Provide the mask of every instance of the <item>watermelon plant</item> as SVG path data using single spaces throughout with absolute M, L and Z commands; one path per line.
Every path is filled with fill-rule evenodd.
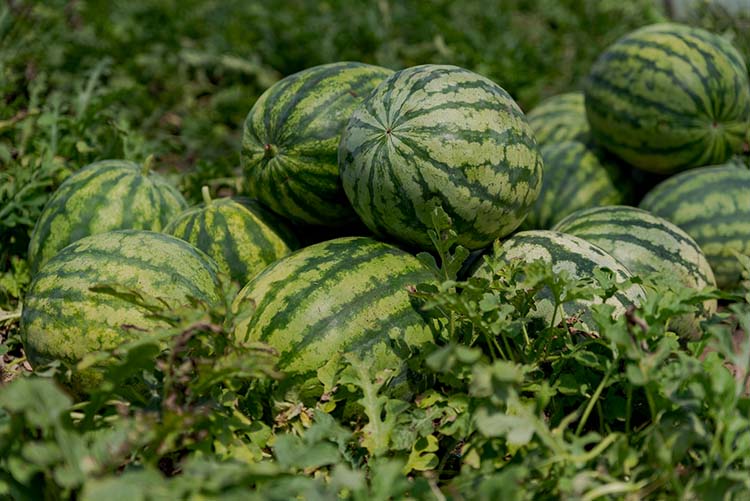
M 746 63 L 730 42 L 720 36 L 701 29 L 673 23 L 663 23 L 641 28 L 623 37 L 605 50 L 592 67 L 584 88 L 586 111 L 593 137 L 597 142 L 630 164 L 647 171 L 667 174 L 695 167 L 725 162 L 733 155 L 742 151 L 750 124 L 750 87 Z
M 342 135 L 339 151 L 340 173 L 346 195 L 362 221 L 377 235 L 390 237 L 423 249 L 432 249 L 432 242 L 428 235 L 433 210 L 440 206 L 454 221 L 459 244 L 471 249 L 479 249 L 519 227 L 539 192 L 542 179 L 542 161 L 532 132 L 520 108 L 502 88 L 485 77 L 461 68 L 445 65 L 422 65 L 399 71 L 385 80 L 354 112 Z

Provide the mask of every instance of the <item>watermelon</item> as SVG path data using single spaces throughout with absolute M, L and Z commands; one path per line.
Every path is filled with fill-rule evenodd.
M 444 65 L 422 65 L 400 71 L 385 80 L 353 114 L 342 136 L 339 152 L 339 166 L 345 192 L 362 221 L 377 235 L 392 237 L 410 245 L 431 250 L 433 246 L 427 232 L 433 228 L 432 215 L 435 207 L 440 206 L 452 219 L 460 245 L 470 249 L 478 249 L 511 232 L 520 225 L 539 193 L 542 177 L 542 161 L 532 131 L 519 107 L 502 88 L 487 78 L 459 67 Z
M 618 283 L 633 277 L 630 271 L 611 255 L 599 247 L 579 237 L 551 230 L 530 230 L 516 233 L 495 249 L 500 259 L 507 261 L 519 260 L 529 263 L 540 260 L 551 264 L 554 272 L 558 273 L 564 270 L 574 279 L 592 278 L 595 268 L 607 268 L 613 272 Z M 561 310 L 556 313 L 550 291 L 545 288 L 535 297 L 536 311 L 532 311 L 532 317 L 542 319 L 547 325 L 557 325 L 566 318 L 575 318 L 578 322 L 578 328 L 591 332 L 595 331 L 595 326 L 589 312 L 590 305 L 602 302 L 601 298 L 573 300 L 562 304 Z M 645 294 L 640 285 L 633 284 L 623 291 L 619 291 L 605 301 L 615 307 L 615 316 L 622 315 L 629 305 L 637 304 Z M 491 270 L 485 261 L 472 275 L 476 277 L 491 278 Z
M 339 62 L 310 68 L 284 78 L 265 91 L 255 103 L 247 116 L 244 127 L 241 156 L 247 192 L 278 214 L 293 221 L 316 225 L 342 226 L 356 218 L 344 194 L 338 174 L 337 149 L 341 133 L 353 111 L 382 80 L 393 72 L 381 67 L 352 62 Z
M 91 164 L 68 177 L 48 200 L 33 230 L 30 241 L 28 259 L 32 273 L 37 272 L 44 263 L 69 244 L 85 236 L 120 229 L 138 229 L 160 231 L 178 214 L 188 206 L 181 194 L 161 176 L 150 170 L 150 160 L 143 167 L 125 160 L 106 160 Z
M 584 87 L 586 111 L 593 138 L 600 144 L 630 164 L 648 171 L 667 174 L 705 165 L 721 163 L 742 150 L 750 123 L 750 87 L 745 61 L 726 39 L 701 29 L 672 23 L 663 23 L 645 27 L 626 35 L 605 50 L 592 67 Z
M 549 97 L 541 102 L 526 114 L 529 124 L 534 131 L 537 142 L 540 146 L 551 143 L 574 140 L 585 143 L 589 141 L 590 135 L 584 101 L 584 96 L 582 92 L 571 92 Z
M 179 215 L 165 228 L 165 232 L 190 243 L 208 254 L 230 278 L 241 285 L 245 285 L 251 278 L 266 266 L 291 252 L 291 246 L 264 219 L 261 213 L 230 198 L 212 200 L 207 187 L 203 187 L 204 204 L 189 209 Z
M 306 392 L 317 388 L 316 373 L 327 364 L 331 367 L 339 362 L 343 353 L 353 353 L 379 368 L 402 367 L 402 358 L 409 355 L 409 348 L 424 345 L 433 339 L 432 327 L 412 302 L 408 288 L 421 283 L 436 283 L 434 275 L 415 257 L 393 246 L 365 237 L 344 237 L 316 244 L 299 250 L 268 266 L 240 291 L 231 308 L 236 317 L 233 333 L 235 341 L 240 344 L 259 341 L 267 343 L 279 352 L 278 367 Z
M 750 170 L 732 163 L 720 166 L 711 166 L 687 171 L 671 177 L 654 187 L 641 202 L 640 207 L 677 225 L 696 241 L 706 256 L 715 275 L 717 285 L 724 289 L 731 289 L 740 283 L 742 268 L 734 252 L 750 256 Z
M 167 306 L 174 307 L 187 304 L 192 297 L 208 307 L 223 302 L 223 291 L 217 265 L 202 252 L 186 242 L 166 234 L 140 230 L 119 230 L 85 237 L 67 246 L 43 265 L 34 277 L 24 301 L 20 326 L 22 341 L 30 362 L 35 366 L 57 359 L 73 364 L 92 352 L 112 349 L 156 329 L 168 327 L 167 322 L 153 315 L 152 309 L 137 305 L 125 298 L 123 288 L 161 299 Z M 92 369 L 77 373 L 73 380 L 74 388 L 84 392 L 100 379 L 100 373 Z M 96 285 L 110 286 L 110 290 L 97 290 Z
M 629 178 L 623 175 L 617 166 L 600 156 L 596 150 L 579 141 L 566 141 L 546 144 L 541 147 L 545 170 L 541 191 L 524 224 L 524 229 L 548 229 L 565 216 L 579 209 L 593 207 L 618 204 L 629 201 L 632 190 Z
M 713 272 L 708 261 L 698 245 L 690 236 L 678 227 L 666 220 L 641 209 L 627 206 L 610 206 L 579 210 L 560 221 L 553 229 L 582 238 L 602 248 L 624 264 L 633 274 L 646 277 L 655 274 L 662 274 L 677 278 L 683 285 L 699 290 L 716 284 Z M 696 316 L 679 317 L 673 326 L 675 331 L 683 335 L 689 335 L 696 332 Z M 702 317 L 715 312 L 717 305 L 715 300 L 709 300 L 704 305 Z

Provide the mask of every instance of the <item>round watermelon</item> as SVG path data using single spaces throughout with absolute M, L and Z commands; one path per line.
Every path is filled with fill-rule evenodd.
M 641 209 L 627 206 L 612 206 L 580 210 L 566 217 L 555 226 L 555 230 L 582 238 L 604 249 L 628 268 L 633 274 L 646 277 L 658 274 L 676 278 L 686 286 L 699 290 L 716 284 L 713 272 L 706 257 L 695 240 L 677 226 L 662 218 Z M 716 300 L 705 302 L 702 314 L 698 317 L 691 315 L 678 318 L 672 328 L 681 335 L 692 335 L 697 329 L 696 321 L 716 311 Z
M 274 230 L 273 224 L 266 221 L 263 214 L 230 198 L 211 199 L 208 189 L 203 187 L 204 204 L 189 209 L 179 215 L 165 228 L 164 232 L 185 240 L 208 254 L 230 278 L 241 285 L 245 285 L 248 281 L 267 265 L 290 253 L 292 249 L 287 241 Z
M 151 171 L 148 165 L 140 166 L 132 162 L 121 160 L 106 160 L 91 164 L 68 177 L 48 200 L 32 232 L 28 255 L 29 264 L 33 274 L 37 272 L 44 263 L 69 244 L 86 236 L 119 229 L 138 229 L 160 231 L 178 214 L 188 206 L 181 194 L 161 176 Z
M 691 168 L 723 162 L 742 150 L 750 124 L 750 86 L 745 61 L 724 37 L 700 29 L 672 23 L 664 23 L 644 27 L 625 36 L 606 49 L 592 67 L 584 88 L 586 110 L 593 138 L 600 144 L 630 164 L 645 170 L 660 173 L 671 173 Z
M 534 132 L 537 143 L 541 146 L 546 144 L 572 140 L 587 143 L 591 137 L 585 109 L 583 92 L 572 92 L 549 97 L 541 102 L 526 114 L 529 124 Z
M 542 162 L 533 134 L 523 114 L 511 97 L 499 86 L 487 78 L 459 67 L 443 65 L 422 65 L 400 71 L 385 80 L 354 113 L 342 136 L 339 152 L 340 173 L 346 194 L 362 221 L 377 235 L 393 237 L 405 243 L 425 249 L 433 249 L 427 231 L 433 228 L 432 213 L 439 205 L 452 219 L 459 244 L 470 249 L 478 249 L 511 232 L 520 225 L 537 196 L 541 186 Z
M 401 367 L 411 348 L 429 343 L 433 338 L 432 327 L 413 302 L 407 289 L 421 283 L 435 283 L 435 276 L 415 257 L 393 246 L 363 237 L 344 237 L 316 244 L 299 250 L 268 266 L 240 291 L 231 307 L 237 318 L 232 334 L 238 343 L 262 341 L 279 351 L 278 367 L 306 392 L 318 387 L 316 372 L 325 366 L 336 366 L 344 353 L 353 353 L 379 368 Z
M 544 177 L 540 194 L 524 222 L 524 229 L 548 229 L 565 216 L 579 209 L 593 207 L 618 204 L 629 201 L 633 190 L 630 179 L 621 173 L 617 165 L 606 159 L 593 148 L 579 141 L 566 141 L 557 143 L 547 143 L 540 149 L 544 162 Z
M 343 226 L 356 218 L 344 194 L 339 177 L 337 161 L 337 150 L 341 133 L 354 110 L 391 71 L 381 67 L 353 62 L 339 62 L 310 68 L 282 79 L 261 95 L 248 114 L 244 126 L 241 157 L 248 193 L 278 214 L 294 221 L 314 225 Z
M 166 306 L 175 307 L 187 304 L 194 299 L 208 306 L 220 304 L 223 300 L 223 291 L 217 265 L 202 252 L 184 241 L 165 234 L 140 230 L 119 230 L 85 237 L 66 247 L 43 265 L 34 277 L 24 301 L 20 327 L 23 344 L 32 366 L 59 359 L 72 365 L 91 352 L 111 349 L 169 324 L 153 314 L 152 310 L 125 297 L 128 290 L 161 300 Z M 91 369 L 74 375 L 74 388 L 84 392 L 99 381 L 101 373 Z
M 721 166 L 711 166 L 687 171 L 671 177 L 654 187 L 641 202 L 640 207 L 677 225 L 696 241 L 706 256 L 715 275 L 717 286 L 729 290 L 740 283 L 742 268 L 735 254 L 750 255 L 750 172 L 743 166 L 729 164 Z
M 581 238 L 561 232 L 548 230 L 531 230 L 518 232 L 502 243 L 498 257 L 506 261 L 520 260 L 529 263 L 540 260 L 551 264 L 554 272 L 566 271 L 573 279 L 583 279 L 592 278 L 595 268 L 607 268 L 615 274 L 616 281 L 621 282 L 633 277 L 630 271 L 621 263 L 603 249 Z M 542 319 L 547 325 L 556 325 L 565 320 L 576 319 L 579 323 L 579 327 L 586 331 L 595 331 L 596 327 L 590 315 L 590 306 L 602 302 L 601 298 L 579 299 L 562 304 L 560 309 L 556 314 L 551 292 L 546 288 L 539 292 L 535 300 L 536 310 L 532 312 L 532 317 Z M 636 304 L 644 297 L 645 293 L 639 285 L 633 284 L 623 291 L 617 292 L 605 302 L 615 307 L 615 316 L 622 315 L 629 305 Z M 491 278 L 491 270 L 486 263 L 477 268 L 473 276 L 485 278 Z

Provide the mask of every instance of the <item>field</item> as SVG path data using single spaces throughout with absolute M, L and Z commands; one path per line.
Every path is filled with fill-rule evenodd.
M 607 46 L 644 25 L 670 21 L 675 12 L 652 0 L 523 0 L 398 2 L 187 0 L 113 2 L 105 1 L 19 1 L 0 4 L 0 498 L 17 500 L 176 499 L 745 499 L 750 497 L 750 321 L 750 231 L 745 230 L 748 204 L 706 201 L 741 227 L 737 246 L 720 257 L 704 249 L 699 287 L 663 274 L 643 276 L 584 261 L 583 245 L 547 231 L 543 251 L 515 235 L 516 251 L 504 246 L 535 200 L 511 200 L 514 220 L 493 226 L 465 215 L 486 209 L 483 200 L 449 200 L 426 178 L 414 184 L 428 194 L 429 204 L 385 193 L 391 184 L 406 192 L 399 167 L 411 163 L 447 167 L 456 148 L 421 133 L 445 134 L 473 155 L 455 163 L 483 172 L 485 151 L 504 158 L 501 174 L 516 179 L 512 196 L 533 197 L 541 188 L 541 157 L 522 116 L 551 96 L 590 89 L 589 71 Z M 346 116 L 345 149 L 323 124 L 305 116 L 320 97 L 308 90 L 307 110 L 294 110 L 294 97 L 258 110 L 254 125 L 261 130 L 280 116 L 278 135 L 308 134 L 301 158 L 281 165 L 289 170 L 266 191 L 247 181 L 254 164 L 281 162 L 272 139 L 250 140 L 248 113 L 269 88 L 301 70 L 344 60 L 380 66 L 369 85 L 390 84 L 374 96 L 406 103 L 423 88 L 398 87 L 403 69 L 425 64 L 424 72 L 461 66 L 510 119 L 498 126 L 469 93 L 434 103 L 449 123 L 466 122 L 466 137 L 441 129 L 440 120 L 414 132 L 388 126 L 383 136 L 409 148 L 369 150 L 368 127 L 379 120 L 380 101 Z M 328 171 L 387 165 L 390 170 L 374 189 L 352 173 L 336 195 L 349 212 L 327 228 L 285 215 L 274 203 L 299 203 L 292 183 L 304 165 L 315 168 L 305 212 L 319 207 L 316 224 L 329 218 L 312 191 Z M 713 32 L 750 63 L 750 13 L 706 1 L 678 9 L 679 22 Z M 632 205 L 672 171 L 634 171 L 584 133 L 574 146 L 632 176 L 628 190 L 608 198 Z M 42 258 L 37 248 L 96 227 L 97 216 L 82 215 L 88 206 L 106 207 L 114 200 L 122 228 L 135 229 L 84 243 Z M 143 237 L 137 230 L 173 231 L 174 213 L 203 202 L 216 211 L 190 220 L 194 247 L 165 235 Z M 725 171 L 746 183 L 750 113 L 740 119 L 739 147 L 728 141 Z M 82 168 L 110 158 L 139 180 L 119 189 L 105 171 L 95 185 Z M 57 219 L 42 215 L 74 181 L 94 195 Z M 168 210 L 142 206 L 139 175 L 169 189 Z M 586 194 L 564 192 L 549 197 L 557 222 Z M 725 86 L 714 98 L 741 110 L 747 81 L 746 65 L 735 95 Z M 503 133 L 518 140 L 514 150 L 471 148 Z M 471 173 L 458 179 L 440 177 L 442 185 L 477 196 Z M 503 257 L 555 254 L 558 244 L 573 265 Z M 720 286 L 705 269 L 713 259 L 724 259 Z M 100 327 L 121 314 L 126 319 L 113 331 Z M 392 229 L 411 220 L 410 240 Z M 333 154 L 310 150 L 335 143 Z M 464 236 L 491 226 L 479 240 Z M 497 218 L 508 217 L 505 209 L 485 212 Z M 276 200 L 247 201 L 266 192 Z M 244 238 L 231 233 L 243 224 Z

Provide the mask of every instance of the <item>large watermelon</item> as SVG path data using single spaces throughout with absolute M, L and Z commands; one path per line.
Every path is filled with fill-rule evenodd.
M 238 343 L 260 341 L 268 343 L 280 353 L 278 367 L 308 390 L 317 387 L 315 373 L 325 365 L 338 363 L 343 352 L 352 352 L 381 368 L 401 365 L 401 357 L 408 356 L 408 347 L 421 345 L 434 339 L 430 325 L 411 301 L 407 288 L 422 283 L 435 283 L 435 276 L 415 257 L 390 245 L 362 237 L 346 237 L 316 244 L 302 249 L 270 265 L 243 288 L 235 299 L 232 309 L 238 317 L 233 333 Z
M 204 204 L 189 209 L 179 215 L 165 228 L 165 232 L 189 242 L 209 255 L 219 265 L 220 269 L 240 285 L 244 285 L 264 267 L 291 252 L 290 244 L 274 230 L 273 225 L 264 220 L 263 214 L 230 198 L 214 200 L 210 197 L 207 187 L 203 187 Z
M 617 165 L 600 156 L 596 150 L 579 141 L 566 141 L 558 143 L 549 143 L 542 146 L 541 153 L 544 160 L 544 177 L 540 194 L 522 226 L 527 229 L 549 229 L 558 221 L 574 211 L 584 208 L 618 204 L 629 201 L 633 190 L 629 178 L 622 174 Z
M 313 67 L 282 79 L 263 93 L 250 110 L 245 122 L 242 144 L 242 161 L 248 193 L 279 214 L 295 221 L 318 225 L 341 226 L 356 218 L 343 192 L 338 172 L 337 151 L 341 132 L 355 109 L 383 79 L 393 72 L 381 67 L 352 62 L 340 62 Z
M 645 27 L 626 35 L 604 51 L 593 66 L 584 88 L 586 109 L 593 137 L 600 144 L 634 166 L 657 173 L 670 173 L 690 168 L 723 162 L 742 150 L 750 122 L 750 87 L 745 61 L 726 39 L 701 29 L 677 24 L 665 23 Z
M 94 163 L 78 171 L 66 179 L 49 199 L 32 232 L 28 256 L 29 263 L 33 273 L 65 246 L 85 236 L 120 229 L 139 229 L 159 231 L 165 227 L 169 221 L 188 206 L 181 194 L 163 178 L 149 169 L 148 163 L 142 166 L 123 160 L 106 160 Z
M 653 188 L 642 200 L 640 207 L 677 225 L 693 238 L 703 250 L 714 272 L 717 285 L 725 289 L 734 287 L 740 282 L 742 267 L 733 252 L 750 256 L 750 171 L 740 165 L 729 164 L 721 166 L 713 166 L 690 170 L 671 177 Z
M 713 272 L 705 256 L 696 242 L 686 233 L 678 227 L 666 220 L 641 209 L 627 206 L 609 206 L 576 211 L 558 223 L 553 229 L 582 238 L 602 248 L 622 263 L 635 275 L 648 276 L 658 273 L 675 277 L 686 286 L 700 290 L 707 286 L 716 286 Z M 695 316 L 687 316 L 679 319 L 673 327 L 677 333 L 687 335 L 692 334 L 696 329 Z M 705 302 L 703 314 L 708 315 L 716 310 L 716 300 Z
M 614 272 L 616 281 L 621 282 L 633 277 L 628 269 L 603 249 L 579 237 L 555 231 L 545 230 L 531 230 L 517 233 L 503 243 L 499 250 L 499 258 L 507 261 L 518 260 L 529 263 L 539 260 L 550 263 L 554 272 L 566 271 L 573 279 L 585 279 L 593 277 L 593 273 L 596 268 L 606 268 Z M 556 313 L 550 291 L 545 288 L 535 298 L 536 309 L 531 316 L 542 319 L 548 324 L 558 325 L 564 318 L 576 318 L 584 330 L 595 331 L 596 327 L 591 318 L 589 309 L 592 304 L 602 303 L 601 298 L 573 300 L 562 304 L 561 310 Z M 623 291 L 618 292 L 605 302 L 615 307 L 615 315 L 623 315 L 627 306 L 637 303 L 646 294 L 639 285 L 634 284 Z M 477 277 L 490 278 L 490 267 L 485 262 L 472 274 Z
M 535 134 L 536 141 L 540 146 L 551 143 L 574 140 L 586 143 L 589 139 L 590 132 L 585 109 L 583 92 L 571 92 L 549 97 L 541 102 L 526 114 L 529 123 Z
M 378 235 L 386 235 L 425 249 L 433 249 L 427 231 L 433 228 L 432 211 L 440 205 L 452 219 L 460 244 L 471 249 L 481 248 L 518 227 L 538 195 L 542 178 L 542 161 L 531 130 L 523 114 L 511 97 L 500 87 L 489 79 L 464 69 L 445 65 L 424 65 L 401 70 L 383 82 L 354 113 L 342 136 L 339 152 L 339 164 L 345 192 L 362 221 Z
M 21 320 L 21 335 L 26 352 L 33 366 L 59 358 L 73 364 L 89 353 L 100 350 L 110 350 L 149 331 L 168 326 L 166 322 L 153 315 L 152 311 L 125 299 L 121 291 L 92 290 L 98 285 L 113 286 L 131 289 L 148 296 L 159 298 L 168 305 L 176 307 L 188 303 L 191 297 L 208 305 L 219 304 L 223 293 L 216 264 L 202 252 L 185 242 L 169 235 L 143 230 L 120 230 L 85 237 L 66 247 L 43 265 L 35 276 L 25 297 Z M 83 392 L 99 379 L 98 372 L 92 370 L 76 375 L 74 386 Z

